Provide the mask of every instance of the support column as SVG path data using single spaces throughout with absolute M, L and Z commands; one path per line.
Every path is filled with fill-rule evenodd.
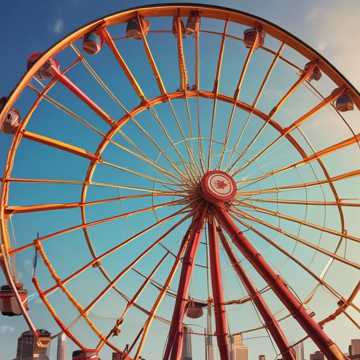
M 214 206 L 213 210 L 218 221 L 223 226 L 230 236 L 237 247 L 273 290 L 274 292 L 284 305 L 298 322 L 307 334 L 311 337 L 314 342 L 329 360 L 342 360 L 347 358 L 337 346 L 327 335 L 316 321 L 310 317 L 303 305 L 288 288 L 288 286 L 279 274 L 275 273 L 262 256 L 253 246 L 244 234 L 238 228 L 229 214 L 227 209 L 223 206 Z
M 287 339 L 280 326 L 278 322 L 272 314 L 270 309 L 254 285 L 251 280 L 247 275 L 245 271 L 241 266 L 239 262 L 225 237 L 225 236 L 220 227 L 218 227 L 217 230 L 223 246 L 227 254 L 234 269 L 247 291 L 259 312 L 277 345 L 282 355 L 284 360 L 295 360 L 294 353 L 290 350 L 289 345 Z
M 183 342 L 183 320 L 185 313 L 192 272 L 195 264 L 195 259 L 200 242 L 202 227 L 203 229 L 204 220 L 207 209 L 203 208 L 193 220 L 190 237 L 183 260 L 179 283 L 175 305 L 169 332 L 167 345 L 164 354 L 163 360 L 168 360 L 171 354 L 171 360 L 180 360 Z
M 210 214 L 208 221 L 209 244 L 210 264 L 211 279 L 214 304 L 214 309 L 217 341 L 221 360 L 229 360 L 228 327 L 226 315 L 226 310 L 224 304 L 224 298 L 219 251 L 219 247 L 216 235 L 216 227 L 213 216 Z

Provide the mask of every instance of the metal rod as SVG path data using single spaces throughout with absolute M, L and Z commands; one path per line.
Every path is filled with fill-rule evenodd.
M 214 211 L 216 218 L 223 227 L 228 233 L 237 247 L 263 278 L 272 288 L 275 293 L 282 302 L 286 308 L 290 311 L 301 326 L 309 335 L 329 360 L 342 360 L 347 359 L 334 342 L 329 338 L 317 322 L 310 317 L 303 305 L 293 293 L 289 290 L 288 286 L 279 274 L 275 273 L 262 256 L 253 246 L 244 234 L 239 229 L 235 224 L 227 211 L 224 207 L 215 207 Z
M 208 219 L 209 249 L 211 278 L 213 298 L 217 341 L 221 360 L 229 360 L 229 337 L 226 310 L 224 303 L 224 294 L 221 271 L 220 257 L 218 239 L 216 229 L 216 225 L 213 216 L 209 214 Z
M 174 309 L 171 323 L 168 336 L 168 340 L 164 354 L 163 360 L 167 360 L 171 357 L 171 360 L 179 360 L 181 355 L 183 339 L 183 319 L 185 312 L 192 273 L 198 248 L 200 243 L 201 233 L 203 227 L 205 215 L 207 209 L 205 208 L 200 210 L 194 218 L 190 232 L 190 237 L 183 260 L 175 306 Z
M 278 322 L 256 287 L 246 273 L 226 239 L 224 233 L 219 226 L 217 230 L 223 246 L 235 271 L 239 277 L 259 312 L 277 345 L 284 359 L 289 360 L 295 360 L 295 355 L 291 352 L 288 341 Z

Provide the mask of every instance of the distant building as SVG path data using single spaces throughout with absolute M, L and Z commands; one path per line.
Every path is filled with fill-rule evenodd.
M 303 360 L 305 359 L 304 350 L 304 343 L 302 342 L 298 344 L 294 347 L 296 360 Z
M 234 335 L 230 336 L 230 345 L 231 349 L 230 356 L 230 360 L 248 360 L 248 347 L 242 343 L 242 337 L 239 333 L 238 335 Z
M 189 327 L 185 326 L 183 327 L 184 337 L 182 355 L 182 360 L 192 360 L 192 351 L 191 334 L 191 330 Z
M 325 360 L 325 356 L 324 355 L 321 351 L 317 351 L 311 354 L 310 355 L 310 360 Z
M 50 340 L 50 333 L 47 331 L 42 329 L 38 331 L 40 335 L 40 341 L 41 339 L 43 344 L 47 346 L 39 346 L 38 339 L 31 331 L 27 331 L 23 332 L 21 336 L 18 339 L 17 351 L 16 360 L 49 360 Z
M 206 335 L 205 338 L 205 359 L 208 360 L 214 360 L 213 343 L 213 337 L 210 335 Z
M 61 333 L 58 337 L 57 342 L 57 360 L 66 360 L 65 354 L 66 348 L 66 337 L 65 333 Z
M 350 359 L 355 360 L 360 360 L 360 339 L 353 339 L 351 340 L 351 344 L 349 347 L 349 355 Z

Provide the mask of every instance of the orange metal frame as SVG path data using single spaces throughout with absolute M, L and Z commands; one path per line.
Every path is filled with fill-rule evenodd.
M 8 281 L 12 286 L 29 327 L 37 334 L 36 328 L 21 301 L 15 286 L 8 259 L 17 253 L 34 246 L 37 250 L 57 284 L 50 289 L 42 290 L 35 276 L 33 282 L 42 300 L 62 330 L 79 346 L 83 346 L 64 324 L 47 299 L 48 294 L 60 287 L 99 338 L 99 350 L 105 343 L 115 351 L 121 351 L 109 341 L 110 333 L 105 337 L 85 314 L 102 298 L 110 288 L 116 289 L 116 282 L 123 275 L 123 271 L 112 281 L 99 261 L 107 254 L 96 255 L 87 228 L 95 224 L 113 220 L 116 216 L 91 223 L 86 220 L 86 206 L 92 203 L 86 200 L 89 186 L 96 183 L 92 180 L 97 165 L 102 163 L 102 154 L 124 125 L 143 111 L 151 110 L 156 119 L 156 105 L 176 99 L 201 98 L 213 99 L 212 130 L 216 119 L 216 102 L 222 101 L 233 105 L 228 131 L 230 131 L 232 118 L 236 109 L 240 108 L 256 116 L 279 133 L 278 137 L 243 167 L 234 168 L 243 152 L 230 167 L 234 176 L 261 156 L 279 139 L 286 138 L 299 154 L 302 160 L 249 180 L 254 183 L 273 175 L 316 160 L 326 178 L 315 182 L 241 192 L 249 196 L 283 189 L 317 185 L 328 183 L 336 200 L 333 205 L 337 206 L 341 223 L 341 231 L 318 226 L 293 218 L 289 220 L 347 239 L 359 242 L 359 237 L 346 233 L 342 206 L 347 206 L 340 201 L 333 182 L 360 174 L 357 170 L 331 177 L 320 158 L 360 141 L 359 134 L 311 154 L 307 153 L 290 133 L 346 91 L 350 93 L 356 105 L 360 110 L 360 96 L 357 90 L 324 58 L 301 41 L 272 23 L 245 13 L 219 7 L 194 4 L 167 4 L 130 9 L 93 22 L 76 31 L 49 49 L 24 76 L 12 93 L 1 114 L 6 114 L 45 62 L 86 34 L 96 29 L 101 31 L 107 44 L 139 98 L 139 105 L 128 111 L 122 119 L 114 120 L 67 77 L 66 73 L 82 60 L 80 56 L 62 72 L 56 70 L 54 78 L 39 94 L 21 124 L 12 142 L 2 179 L 3 184 L 0 201 L 1 263 Z M 89 160 L 86 178 L 78 184 L 83 184 L 81 202 L 64 204 L 45 204 L 30 206 L 8 206 L 9 183 L 19 181 L 27 182 L 48 181 L 44 179 L 16 179 L 11 176 L 16 152 L 23 138 L 65 151 Z M 116 45 L 108 29 L 110 26 L 138 17 L 165 16 L 173 17 L 177 23 L 177 41 L 180 90 L 175 92 L 167 91 L 143 29 L 141 29 L 144 49 L 161 94 L 156 98 L 148 99 Z M 338 86 L 338 90 L 328 96 L 285 129 L 273 119 L 274 114 L 307 78 L 307 74 L 303 73 L 268 115 L 256 108 L 257 102 L 276 61 L 283 58 L 280 53 L 284 45 L 293 48 L 310 60 L 317 60 L 319 68 Z M 93 154 L 80 147 L 29 131 L 26 127 L 36 109 L 51 89 L 59 82 L 76 95 L 106 122 L 111 127 Z M 239 100 L 241 88 L 247 69 L 255 50 L 254 46 L 248 50 L 233 98 L 219 93 L 222 63 L 228 22 L 234 22 L 253 27 L 260 25 L 265 32 L 281 41 L 281 45 L 265 77 L 253 104 L 247 104 Z M 200 232 L 206 217 L 205 209 L 198 211 L 196 224 L 192 225 L 183 241 L 167 280 L 151 310 L 144 310 L 149 316 L 131 348 L 139 341 L 135 359 L 139 357 L 151 323 L 156 316 L 157 310 L 170 285 L 180 261 L 181 256 L 185 252 L 180 283 L 170 330 L 170 335 L 164 358 L 179 359 L 182 346 L 182 324 L 192 270 L 200 238 Z M 214 86 L 211 90 L 201 89 L 199 65 L 200 54 L 199 49 L 200 30 L 195 33 L 196 52 L 195 87 L 189 90 L 188 78 L 182 40 L 181 17 L 189 15 L 195 11 L 199 12 L 200 16 L 223 20 L 224 26 Z M 7 231 L 9 215 L 16 213 L 81 207 L 82 224 L 35 240 L 18 248 L 12 248 Z M 66 279 L 60 279 L 48 259 L 42 244 L 43 240 L 76 229 L 83 229 L 93 260 Z M 222 359 L 226 359 L 228 351 L 226 342 L 227 330 L 214 219 L 208 219 L 210 242 L 210 254 L 216 318 L 217 338 Z M 81 307 L 64 285 L 70 279 L 96 263 L 109 284 L 85 309 Z M 273 276 L 269 282 L 278 286 L 279 297 L 293 301 L 291 309 L 298 319 L 330 359 L 344 359 L 342 354 L 313 320 L 300 308 L 294 299 L 282 290 L 283 284 Z M 232 261 L 237 274 L 246 284 L 250 297 L 258 306 L 284 357 L 294 359 L 275 317 L 270 314 L 260 296 L 243 271 Z M 224 212 L 224 207 L 213 210 L 218 220 L 228 231 L 241 251 L 250 251 L 245 237 L 238 233 L 228 213 Z M 359 285 L 350 298 L 340 305 L 338 310 L 319 324 L 325 324 L 344 312 L 359 291 Z M 171 181 L 178 181 L 182 174 L 174 167 L 176 175 L 153 163 Z M 290 219 L 284 214 L 274 213 L 261 207 L 242 203 L 263 213 Z M 266 266 L 254 260 L 254 264 L 264 276 L 272 276 L 271 269 L 267 269 L 267 274 L 263 271 Z M 219 236 L 230 258 L 235 259 L 223 236 Z M 212 135 L 206 164 L 209 170 L 211 160 Z M 145 280 L 138 293 L 151 281 L 153 271 Z M 150 211 L 165 204 L 139 209 L 139 212 Z M 167 196 L 166 192 L 153 192 L 151 196 Z M 204 171 L 204 165 L 200 150 L 200 165 Z M 241 213 L 244 218 L 254 220 L 246 213 Z M 344 260 L 332 253 L 331 259 Z M 137 294 L 130 303 L 136 305 Z M 146 255 L 153 245 L 138 257 Z M 356 266 L 353 262 L 346 261 L 347 265 Z M 161 220 L 151 226 L 156 226 L 165 220 Z M 164 237 L 160 237 L 154 244 L 159 243 Z M 98 200 L 104 202 L 115 199 Z M 173 116 L 177 118 L 172 106 Z M 172 203 L 180 204 L 181 200 Z M 110 251 L 117 250 L 120 245 Z

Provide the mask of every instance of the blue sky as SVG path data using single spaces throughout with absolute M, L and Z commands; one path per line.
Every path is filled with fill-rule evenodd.
M 107 1 L 102 3 L 94 1 L 69 0 L 60 2 L 50 1 L 40 3 L 35 6 L 26 1 L 18 1 L 16 7 L 9 4 L 3 5 L 0 17 L 0 30 L 3 35 L 0 74 L 0 95 L 7 94 L 16 84 L 24 72 L 27 55 L 33 51 L 46 49 L 72 31 L 92 20 L 129 7 L 152 3 L 148 1 Z M 221 5 L 239 9 L 265 18 L 281 26 L 311 45 L 326 57 L 356 85 L 360 84 L 360 71 L 358 65 L 360 61 L 360 52 L 353 41 L 353 35 L 357 29 L 357 21 L 360 15 L 360 6 L 356 0 L 339 2 L 334 0 L 301 1 L 285 1 L 281 0 L 259 1 L 208 1 L 202 3 Z M 38 114 L 40 120 L 31 130 L 44 127 L 48 132 L 60 135 L 72 143 L 79 141 L 83 147 L 92 147 L 96 138 L 74 125 L 66 129 L 57 129 L 46 123 L 50 117 L 56 119 L 56 113 L 45 105 Z M 29 233 L 55 230 L 59 227 L 80 222 L 79 214 L 72 212 L 60 219 L 55 216 L 47 218 L 48 224 L 41 230 L 38 224 L 19 218 L 18 222 L 17 239 L 19 243 L 26 242 Z M 0 350 L 0 359 L 9 359 L 14 355 L 17 335 L 23 329 L 24 324 L 21 319 L 11 320 L 0 318 Z M 23 167 L 19 166 L 17 176 L 21 176 L 21 170 L 26 174 L 39 174 L 38 171 L 43 171 L 43 176 L 62 173 L 59 168 L 57 172 L 49 166 L 54 160 L 48 156 L 51 152 L 36 152 L 43 165 L 31 169 L 31 161 L 25 156 L 34 149 L 30 146 L 21 148 Z M 74 200 L 72 191 L 48 194 L 34 189 L 34 193 L 21 194 L 12 201 L 31 201 L 33 197 L 47 201 Z M 64 176 L 80 176 L 86 164 L 79 160 L 72 160 L 63 154 L 57 158 L 59 162 L 67 162 L 67 168 Z M 82 238 L 80 233 L 63 239 L 64 245 L 60 259 L 56 249 L 49 246 L 48 250 L 54 262 L 61 261 L 71 249 L 71 242 L 78 237 Z M 320 148 L 328 145 L 337 139 L 337 134 L 342 139 L 343 134 L 324 133 L 318 139 Z M 101 286 L 95 279 L 95 273 L 82 278 L 82 286 Z M 23 260 L 23 271 L 31 270 L 31 256 L 27 255 L 27 259 Z M 348 214 L 352 219 L 353 233 L 359 231 L 354 214 Z M 104 216 L 114 214 L 119 208 L 113 207 L 104 210 Z M 105 171 L 98 173 L 99 179 L 105 179 L 113 174 Z M 340 336 L 342 348 L 346 350 L 347 336 Z M 111 78 L 111 74 L 104 74 L 114 86 L 119 85 Z M 343 168 L 354 166 L 350 160 L 348 164 L 342 160 Z M 281 258 L 269 252 L 274 263 Z M 219 109 L 219 113 L 225 114 L 230 110 L 225 107 Z M 98 218 L 96 210 L 92 213 L 90 209 L 89 217 Z M 66 93 L 59 91 L 56 95 L 66 99 Z M 92 236 L 101 236 L 101 230 L 95 230 Z M 344 194 L 355 195 L 348 189 L 342 189 Z M 269 295 L 268 301 L 277 306 L 276 301 Z M 151 216 L 141 218 L 146 223 L 151 221 Z M 331 212 L 326 221 L 337 218 Z M 333 270 L 334 283 L 340 283 Z M 116 230 L 110 227 L 105 230 L 110 234 Z M 106 314 L 106 303 L 99 308 Z M 88 110 L 84 109 L 84 116 L 92 116 Z M 306 257 L 308 253 L 299 251 L 298 255 Z M 96 198 L 99 194 L 90 192 L 90 197 Z M 51 283 L 44 275 L 42 279 L 44 283 Z M 140 323 L 143 319 L 134 315 L 134 319 Z M 295 112 L 300 110 L 294 105 L 290 110 Z M 286 113 L 280 115 L 282 120 L 286 121 Z M 140 64 L 134 64 L 140 73 L 141 68 Z M 320 257 L 319 266 L 326 261 Z M 319 307 L 321 295 L 315 302 Z M 98 99 L 106 104 L 106 97 Z M 110 240 L 108 245 L 116 242 L 115 238 Z M 130 95 L 127 101 L 131 104 L 133 100 Z M 339 164 L 339 159 L 334 157 L 333 161 Z M 106 195 L 115 196 L 110 190 Z M 229 288 L 232 286 L 230 282 L 224 285 Z M 104 250 L 100 243 L 98 251 Z M 311 125 L 309 125 L 309 136 L 311 136 Z M 297 179 L 294 172 L 291 179 Z M 291 212 L 290 207 L 282 209 Z M 320 195 L 314 190 L 313 196 Z M 140 279 L 128 278 L 135 282 Z M 315 217 L 324 215 L 313 213 Z M 306 236 L 306 231 L 302 229 L 302 234 Z M 164 164 L 165 160 L 161 158 L 160 163 Z M 159 108 L 160 113 L 167 110 Z M 41 218 L 32 218 L 41 222 Z M 136 219 L 132 225 L 136 227 Z M 79 256 L 83 256 L 79 248 Z M 61 302 L 60 298 L 53 301 Z M 356 333 L 351 329 L 352 336 Z M 279 75 L 278 81 L 283 81 Z M 1 149 L 7 148 L 1 144 Z M 113 156 L 110 150 L 108 156 Z M 165 332 L 160 327 L 158 331 Z M 308 352 L 313 347 L 307 347 Z M 154 296 L 150 291 L 149 297 Z M 274 134 L 268 134 L 269 138 Z

